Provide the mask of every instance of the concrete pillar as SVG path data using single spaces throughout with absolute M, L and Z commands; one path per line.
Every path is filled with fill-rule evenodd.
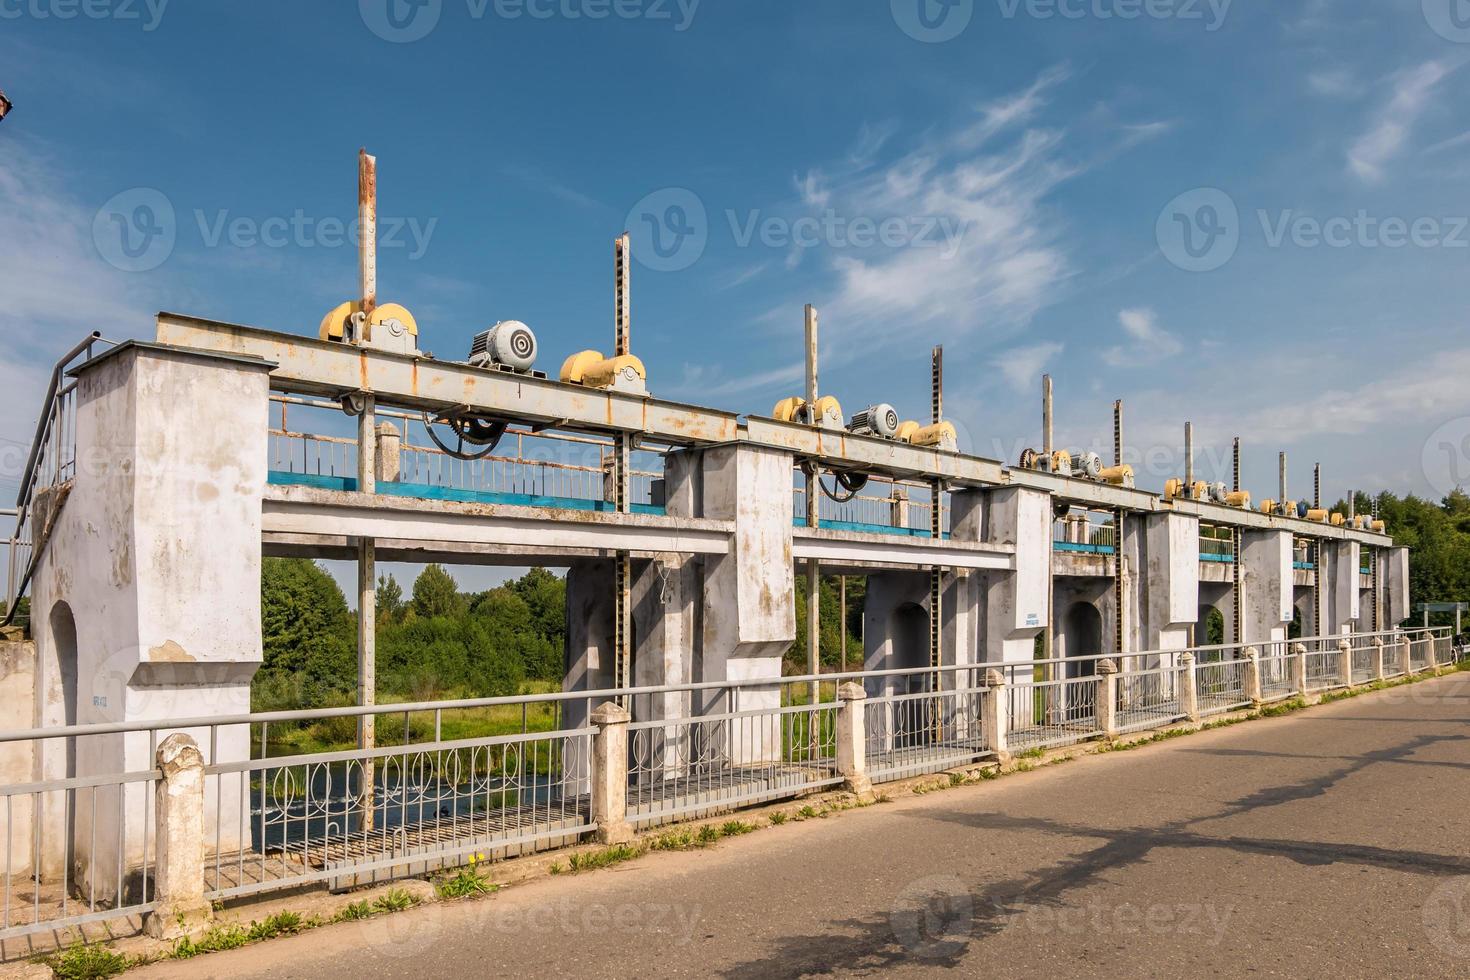
M 615 702 L 604 702 L 593 710 L 590 721 L 596 729 L 593 738 L 591 805 L 592 819 L 597 824 L 596 839 L 602 843 L 622 843 L 632 839 L 633 831 L 627 819 L 628 745 L 628 726 L 632 718 L 627 710 Z
M 90 361 L 78 371 L 75 422 L 77 465 L 70 492 L 60 506 L 32 586 L 32 619 L 37 645 L 38 724 L 154 722 L 166 729 L 174 718 L 249 713 L 251 679 L 262 659 L 260 605 L 262 501 L 266 484 L 270 363 L 127 342 Z M 137 783 L 99 795 L 97 834 L 92 833 L 91 807 L 78 807 L 72 844 L 79 887 L 102 902 L 115 899 L 118 863 L 130 872 L 142 866 L 150 807 L 146 785 Z M 147 733 L 92 736 L 80 741 L 71 760 L 63 750 L 43 753 L 35 779 L 151 770 L 156 746 Z M 250 821 L 240 779 L 209 777 L 205 805 L 212 849 L 218 822 L 220 849 L 228 853 L 248 843 Z M 241 762 L 251 757 L 247 727 L 230 725 L 211 741 L 206 728 L 189 732 L 200 745 L 210 745 L 210 763 Z M 41 817 L 52 827 L 66 826 L 64 803 Z M 59 831 L 47 836 L 62 856 L 67 843 Z M 127 832 L 112 833 L 119 816 Z
M 375 481 L 380 482 L 399 482 L 401 477 L 401 450 L 402 434 L 393 422 L 382 422 L 377 427 L 377 438 L 375 470 Z
M 1136 619 L 1125 627 L 1131 633 L 1130 650 L 1182 650 L 1189 645 L 1191 628 L 1197 620 L 1199 605 L 1199 521 L 1194 517 L 1175 514 L 1152 514 L 1128 523 L 1132 526 L 1141 526 L 1141 531 L 1125 533 L 1125 552 L 1136 552 L 1134 583 Z
M 1298 695 L 1304 699 L 1307 697 L 1307 661 L 1308 651 L 1306 646 L 1301 643 L 1295 643 L 1291 649 L 1290 666 L 1293 688 Z
M 1198 723 L 1200 719 L 1194 654 L 1187 651 L 1178 655 L 1179 700 L 1180 712 L 1190 723 Z
M 1375 637 L 1373 641 L 1374 679 L 1378 681 L 1382 681 L 1386 678 L 1385 667 L 1385 650 L 1383 641 L 1381 637 Z
M 907 492 L 903 487 L 895 485 L 892 490 L 890 501 L 890 519 L 892 528 L 907 528 L 909 519 L 909 500 Z
M 1424 642 L 1426 654 L 1426 669 L 1428 673 L 1438 675 L 1438 668 L 1435 638 L 1427 633 Z
M 839 704 L 836 722 L 836 758 L 838 773 L 844 777 L 846 789 L 865 802 L 873 800 L 872 783 L 866 772 L 866 743 L 865 702 L 868 696 L 862 685 L 851 682 L 840 684 L 837 693 Z
M 1339 683 L 1347 689 L 1353 686 L 1353 648 L 1351 643 L 1344 639 L 1338 643 L 1339 663 Z
M 1260 650 L 1255 647 L 1248 647 L 1245 652 L 1246 665 L 1245 676 L 1245 695 L 1255 707 L 1259 707 L 1264 701 L 1261 667 L 1261 657 Z
M 986 687 L 982 703 L 982 720 L 985 743 L 995 755 L 998 762 L 1004 765 L 1012 759 L 1007 745 L 1008 719 L 1008 703 L 1006 679 L 1002 670 L 991 668 L 986 671 L 985 681 Z
M 1383 576 L 1382 589 L 1385 604 L 1384 617 L 1379 626 L 1384 629 L 1395 628 L 1408 618 L 1410 605 L 1409 576 L 1409 548 L 1400 546 L 1381 550 L 1380 568 Z
M 1014 547 L 1016 566 L 1013 571 L 988 573 L 985 584 L 982 662 L 1028 663 L 1033 659 L 1035 640 L 1051 617 L 1051 545 L 1052 501 L 1049 494 L 1022 488 L 992 490 L 952 496 L 952 519 L 964 527 L 967 523 L 978 527 L 978 538 L 990 544 Z
M 1294 552 L 1292 535 L 1285 531 L 1242 531 L 1240 603 L 1243 636 L 1233 642 L 1268 643 L 1286 640 L 1294 612 Z
M 147 932 L 157 939 L 174 939 L 196 932 L 212 919 L 212 908 L 205 898 L 204 785 L 204 760 L 194 740 L 186 734 L 176 733 L 167 737 L 158 747 L 155 763 L 162 774 L 155 791 L 156 855 L 154 886 L 157 906 L 147 919 Z
M 1400 642 L 1400 656 L 1402 672 L 1404 676 L 1410 676 L 1414 673 L 1412 665 L 1411 652 L 1411 642 L 1406 635 Z
M 1095 698 L 1095 707 L 1097 723 L 1105 738 L 1111 739 L 1117 737 L 1117 663 L 1111 659 L 1104 659 L 1097 663 L 1097 688 Z
M 1364 612 L 1361 607 L 1360 578 L 1360 545 L 1353 541 L 1323 541 L 1320 550 L 1319 577 L 1326 576 L 1321 581 L 1326 596 L 1327 612 L 1327 636 L 1356 630 Z

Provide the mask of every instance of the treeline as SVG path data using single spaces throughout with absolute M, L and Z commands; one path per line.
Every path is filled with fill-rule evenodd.
M 1438 503 L 1411 495 L 1401 498 L 1385 492 L 1376 498 L 1378 516 L 1385 521 L 1395 543 L 1410 548 L 1410 586 L 1411 620 L 1416 623 L 1422 621 L 1411 607 L 1424 602 L 1470 602 L 1470 496 L 1458 488 Z M 1370 513 L 1375 499 L 1360 493 L 1355 496 L 1356 514 Z M 1431 618 L 1431 625 L 1451 625 L 1454 618 L 1448 614 Z M 1334 509 L 1346 514 L 1346 500 L 1340 502 Z
M 392 574 L 379 578 L 376 603 L 377 693 L 384 700 L 503 696 L 518 693 L 527 680 L 555 681 L 561 677 L 564 639 L 565 580 L 536 567 L 521 578 L 481 593 L 462 593 L 446 568 L 429 564 L 416 579 L 408 596 Z M 316 562 L 299 559 L 265 559 L 262 577 L 262 620 L 264 663 L 253 684 L 252 701 L 256 711 L 353 703 L 357 674 L 356 638 L 357 620 L 335 580 Z

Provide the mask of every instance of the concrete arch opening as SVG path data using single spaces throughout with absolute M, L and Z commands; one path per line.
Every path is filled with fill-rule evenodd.
M 1096 671 L 1096 660 L 1080 659 L 1103 654 L 1103 624 L 1101 612 L 1091 603 L 1078 601 L 1072 604 L 1062 618 L 1062 655 L 1066 658 L 1065 677 L 1071 679 L 1094 675 Z
M 76 620 L 68 602 L 59 600 L 53 604 L 47 620 L 51 642 L 46 672 L 48 692 L 41 700 L 42 723 L 47 726 L 68 726 L 77 724 L 79 719 L 78 668 L 79 651 Z M 64 870 L 74 882 L 77 876 L 70 871 L 77 867 L 76 841 L 77 831 L 76 791 L 48 795 L 42 818 L 53 825 L 59 823 L 66 829 L 59 837 L 62 849 L 43 860 L 42 875 L 58 877 Z M 77 739 L 56 740 L 43 749 L 42 769 L 48 779 L 70 779 L 78 776 Z

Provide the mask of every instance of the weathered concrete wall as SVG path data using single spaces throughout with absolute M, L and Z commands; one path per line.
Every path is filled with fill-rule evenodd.
M 984 497 L 983 534 L 985 542 L 1015 547 L 1016 570 L 987 574 L 983 631 L 986 660 L 1010 663 L 1033 659 L 1036 639 L 1051 616 L 1050 574 L 1052 509 L 1051 495 L 1021 488 L 1008 488 L 976 494 Z
M 34 642 L 26 641 L 0 642 L 0 730 L 17 731 L 32 728 L 36 722 L 36 654 Z M 29 870 L 31 849 L 19 846 L 29 842 L 33 831 L 34 801 L 30 795 L 5 796 L 0 805 L 0 832 L 12 846 L 11 872 L 24 873 Z M 31 782 L 35 772 L 34 745 L 25 742 L 0 744 L 0 785 L 11 786 Z M 17 848 L 24 852 L 17 860 Z
M 1381 550 L 1380 569 L 1382 588 L 1386 610 L 1380 628 L 1388 629 L 1396 627 L 1409 618 L 1412 613 L 1410 606 L 1409 573 L 1409 549 L 1405 547 L 1394 547 Z
M 1125 522 L 1139 528 L 1128 536 L 1140 542 L 1134 577 L 1137 617 L 1127 626 L 1133 633 L 1132 650 L 1181 650 L 1189 645 L 1191 629 L 1197 617 L 1200 589 L 1199 522 L 1191 516 L 1159 514 Z
M 1340 542 L 1324 542 L 1321 548 L 1318 573 L 1323 579 L 1327 608 L 1326 625 L 1330 635 L 1357 629 L 1365 611 L 1362 606 L 1360 587 L 1360 545 L 1356 542 L 1344 541 Z
M 1241 563 L 1241 623 L 1245 638 L 1250 642 L 1269 642 L 1285 640 L 1294 612 L 1293 540 L 1290 532 L 1264 531 L 1246 531 L 1242 534 Z
M 261 502 L 266 480 L 268 365 L 126 344 L 87 366 L 79 380 L 77 412 L 77 473 L 32 585 L 37 661 L 38 723 L 149 721 L 247 712 L 249 683 L 261 660 L 260 587 Z M 74 849 L 77 867 L 106 869 L 95 883 L 100 896 L 110 896 L 120 847 L 127 866 L 142 859 L 146 786 L 139 782 L 125 791 L 125 831 L 98 833 L 92 854 L 92 791 L 79 792 Z M 49 748 L 37 764 L 37 778 L 138 771 L 152 767 L 148 734 L 82 738 L 69 759 L 61 746 Z M 211 828 L 218 800 L 221 847 L 233 849 L 250 828 L 238 775 L 208 789 Z M 212 742 L 207 728 L 189 732 L 203 746 L 215 745 L 214 762 L 249 758 L 247 730 L 220 730 Z M 118 813 L 116 789 L 97 789 L 97 812 Z M 61 825 L 65 803 L 59 794 L 47 803 L 47 819 Z M 46 858 L 47 872 L 54 873 L 65 844 Z

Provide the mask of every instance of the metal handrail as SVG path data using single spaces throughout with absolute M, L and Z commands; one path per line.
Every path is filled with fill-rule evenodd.
M 51 441 L 52 432 L 60 417 L 62 399 L 76 389 L 74 385 L 63 387 L 63 380 L 75 361 L 80 357 L 84 362 L 91 360 L 95 346 L 99 343 L 114 345 L 102 337 L 101 331 L 93 331 L 56 362 L 51 373 L 41 413 L 21 481 L 16 503 L 15 530 L 10 540 L 11 554 L 15 554 L 37 487 L 39 470 Z M 7 607 L 2 626 L 12 625 L 21 598 L 28 587 L 39 557 L 34 550 L 17 584 L 13 567 L 8 576 Z

